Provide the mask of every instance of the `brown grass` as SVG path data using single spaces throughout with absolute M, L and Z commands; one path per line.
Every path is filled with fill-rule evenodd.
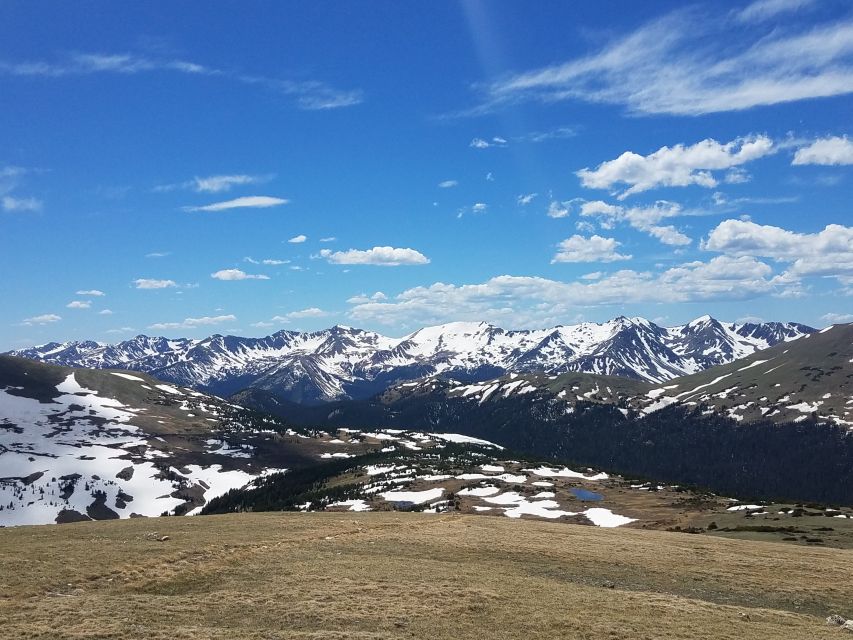
M 823 618 L 830 613 L 853 613 L 853 585 L 848 579 L 850 552 L 640 530 L 604 530 L 586 526 L 469 516 L 384 513 L 364 514 L 269 514 L 97 522 L 0 530 L 0 638 L 274 639 L 279 638 L 509 638 L 640 639 L 673 638 L 830 638 L 840 633 L 824 625 Z

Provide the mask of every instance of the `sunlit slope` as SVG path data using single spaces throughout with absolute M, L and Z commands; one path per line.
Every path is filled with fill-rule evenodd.
M 529 521 L 445 515 L 444 514 L 257 514 L 83 523 L 68 526 L 0 530 L 0 635 L 7 638 L 218 639 L 318 638 L 551 639 L 556 637 L 589 639 L 836 638 L 840 632 L 823 623 L 829 613 L 844 613 L 853 601 L 853 586 L 847 578 L 848 552 L 646 531 L 616 530 Z
M 767 419 L 777 422 L 801 421 L 811 414 L 837 424 L 853 426 L 853 324 L 840 324 L 789 343 L 783 343 L 731 363 L 655 386 L 648 394 L 655 407 L 677 402 L 692 406 L 700 403 L 744 422 Z

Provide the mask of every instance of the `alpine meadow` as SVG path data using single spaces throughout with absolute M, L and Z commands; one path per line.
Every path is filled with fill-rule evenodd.
M 723 0 L 718 3 L 522 0 L 165 2 L 10 0 L 0 5 L 0 473 L 0 640 L 623 639 L 810 639 L 853 636 L 853 382 L 853 7 L 849 0 Z

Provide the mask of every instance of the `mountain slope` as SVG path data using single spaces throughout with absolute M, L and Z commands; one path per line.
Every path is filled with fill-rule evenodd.
M 397 340 L 373 332 L 339 326 L 312 333 L 281 331 L 262 339 L 217 335 L 200 340 L 154 338 L 142 336 L 111 346 L 93 342 L 52 343 L 12 353 L 18 356 L 61 365 L 97 368 L 118 368 L 145 372 L 166 381 L 221 395 L 229 395 L 246 388 L 260 389 L 283 401 L 313 404 L 347 398 L 367 398 L 395 384 L 437 374 L 463 381 L 481 381 L 509 373 L 540 372 L 555 374 L 577 371 L 660 382 L 715 366 L 812 332 L 811 328 L 796 323 L 751 325 L 725 324 L 705 316 L 680 327 L 664 328 L 644 319 L 620 317 L 605 323 L 590 323 L 539 330 L 509 331 L 484 323 L 459 322 L 421 329 Z
M 188 512 L 231 488 L 241 486 L 272 468 L 257 452 L 264 447 L 263 439 L 242 434 L 248 428 L 267 427 L 281 422 L 275 418 L 265 418 L 214 397 L 169 385 L 144 374 L 66 368 L 0 355 L 0 524 L 21 524 L 158 515 L 164 511 Z M 288 464 L 299 461 L 296 456 L 278 460 Z

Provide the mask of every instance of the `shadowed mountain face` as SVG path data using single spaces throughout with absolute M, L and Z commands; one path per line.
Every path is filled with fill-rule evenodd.
M 116 368 L 145 372 L 166 381 L 226 396 L 247 388 L 260 389 L 282 401 L 315 404 L 336 399 L 365 399 L 395 384 L 437 374 L 467 382 L 485 380 L 509 373 L 539 372 L 558 374 L 574 371 L 660 382 L 732 361 L 783 341 L 794 340 L 815 330 L 795 323 L 739 324 L 722 323 L 706 316 L 683 326 L 664 328 L 641 318 L 620 317 L 605 323 L 590 323 L 539 330 L 509 331 L 484 323 L 453 323 L 422 329 L 402 338 L 389 338 L 373 332 L 340 326 L 312 333 L 281 331 L 261 339 L 217 335 L 199 340 L 139 336 L 115 345 L 86 342 L 52 343 L 11 353 L 17 356 L 60 365 L 96 368 Z

